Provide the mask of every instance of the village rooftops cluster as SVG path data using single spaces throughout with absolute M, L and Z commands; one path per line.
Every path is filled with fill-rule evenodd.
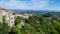
M 30 16 L 33 16 L 33 14 L 29 14 L 26 13 L 22 14 L 16 14 L 16 18 L 17 16 L 28 19 Z

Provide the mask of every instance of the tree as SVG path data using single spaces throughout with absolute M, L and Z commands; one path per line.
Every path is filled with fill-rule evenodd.
M 25 19 L 21 17 L 15 17 L 15 25 L 18 25 L 20 23 L 22 22 L 20 21 Z
M 24 32 L 20 30 L 17 26 L 16 26 L 12 28 L 10 33 L 13 34 L 24 34 Z
M 3 15 L 3 21 L 1 25 L 0 26 L 0 34 L 8 34 L 9 30 L 8 25 L 5 20 L 5 17 Z

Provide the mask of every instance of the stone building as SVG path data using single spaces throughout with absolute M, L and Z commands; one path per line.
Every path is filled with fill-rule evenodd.
M 15 12 L 11 11 L 12 10 L 8 10 L 1 8 L 0 9 L 0 21 L 2 24 L 2 17 L 5 16 L 6 22 L 7 24 L 8 22 L 8 26 L 12 27 L 14 25 L 15 17 Z

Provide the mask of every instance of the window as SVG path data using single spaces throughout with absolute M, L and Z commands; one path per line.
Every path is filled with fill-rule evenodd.
M 13 23 L 13 21 L 10 22 Z
M 15 15 L 15 13 L 12 14 Z
M 12 17 L 11 19 L 13 19 Z

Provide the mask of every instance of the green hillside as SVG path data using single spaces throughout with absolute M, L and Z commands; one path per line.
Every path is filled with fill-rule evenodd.
M 5 20 L 2 22 L 4 22 L 3 25 L 0 25 L 0 34 L 60 34 L 60 20 L 54 17 L 50 17 L 55 15 L 55 12 L 54 14 L 52 13 L 49 13 L 45 15 L 36 15 L 32 16 L 27 19 L 20 17 L 15 17 L 15 23 L 14 27 L 10 28 L 7 28 L 9 27 L 5 24 Z M 1 31 L 1 29 L 2 29 L 2 30 Z M 9 30 L 10 30 L 10 31 L 9 32 Z M 4 31 L 4 32 L 3 33 L 3 31 Z

